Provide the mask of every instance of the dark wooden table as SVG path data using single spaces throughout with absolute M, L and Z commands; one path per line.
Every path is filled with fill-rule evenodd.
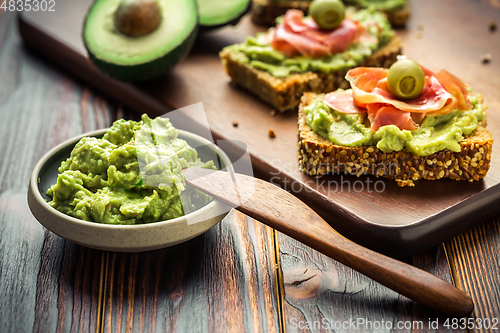
M 78 246 L 47 231 L 31 215 L 26 202 L 26 192 L 30 173 L 37 160 L 53 146 L 80 133 L 109 126 L 117 118 L 137 118 L 136 114 L 107 99 L 65 73 L 41 60 L 23 46 L 17 31 L 15 13 L 0 11 L 0 150 L 3 154 L 0 160 L 0 332 L 132 331 L 231 332 L 253 331 L 260 332 L 323 332 L 496 331 L 500 329 L 500 216 L 452 239 L 427 252 L 405 260 L 458 286 L 473 298 L 476 308 L 471 318 L 476 321 L 472 329 L 460 329 L 461 323 L 423 307 L 334 261 L 238 212 L 233 212 L 221 223 L 204 234 L 186 243 L 166 249 L 136 254 L 105 252 Z M 491 6 L 499 6 L 498 0 L 488 0 Z M 486 325 L 492 326 L 496 323 L 497 330 L 485 329 Z M 499 54 L 494 54 L 493 61 L 498 61 Z

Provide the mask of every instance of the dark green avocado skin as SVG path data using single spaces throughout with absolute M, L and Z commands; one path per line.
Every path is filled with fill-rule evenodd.
M 82 31 L 82 36 L 91 62 L 103 73 L 111 78 L 125 82 L 136 83 L 151 80 L 159 77 L 167 73 L 189 54 L 195 42 L 198 32 L 198 27 L 197 25 L 183 42 L 168 53 L 160 57 L 145 63 L 130 65 L 122 65 L 106 61 L 95 56 L 87 47 L 84 35 L 84 29 Z M 85 18 L 84 26 L 85 28 L 86 20 Z
M 252 5 L 252 1 L 248 1 L 248 4 L 246 8 L 241 14 L 236 17 L 225 23 L 214 25 L 205 25 L 199 24 L 199 29 L 200 33 L 202 33 L 220 28 L 229 25 L 236 25 L 240 21 L 242 17 L 248 13 Z
M 198 27 L 196 27 L 185 40 L 185 41 L 167 54 L 161 57 L 142 64 L 126 65 L 115 64 L 102 59 L 98 58 L 87 48 L 87 51 L 92 62 L 101 72 L 114 79 L 121 81 L 135 83 L 155 79 L 167 73 L 177 64 L 187 56 L 193 47 L 198 31 Z

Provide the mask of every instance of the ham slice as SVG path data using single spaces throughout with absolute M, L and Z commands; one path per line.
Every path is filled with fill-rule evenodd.
M 362 68 L 357 68 L 356 72 L 348 71 L 346 78 L 351 84 L 354 99 L 357 105 L 364 107 L 368 104 L 377 103 L 392 105 L 400 110 L 408 112 L 421 112 L 426 113 L 435 111 L 435 115 L 448 113 L 457 107 L 458 101 L 456 97 L 449 93 L 437 79 L 435 76 L 427 76 L 423 91 L 416 99 L 405 101 L 396 98 L 388 91 L 386 79 L 388 70 L 385 70 L 385 77 L 383 77 L 382 69 Z
M 330 93 L 324 96 L 323 101 L 325 104 L 333 109 L 343 113 L 357 114 L 360 113 L 366 113 L 368 109 L 361 108 L 357 106 L 354 102 L 353 96 L 351 91 L 340 91 L 336 92 Z
M 386 78 L 388 74 L 388 70 L 383 68 L 375 68 L 357 67 L 349 71 L 347 75 L 356 79 L 356 86 L 366 92 L 370 93 L 376 88 L 380 81 Z
M 376 132 L 380 127 L 388 125 L 396 125 L 399 129 L 404 130 L 413 130 L 418 128 L 418 125 L 413 120 L 411 112 L 403 112 L 391 105 L 375 104 L 369 104 L 367 109 L 368 111 L 368 117 L 370 121 L 371 125 L 371 131 Z
M 311 39 L 304 35 L 294 32 L 283 22 L 276 26 L 274 37 L 271 46 L 280 51 L 288 57 L 291 57 L 300 54 L 310 57 L 323 57 L 329 55 L 330 51 L 328 47 L 313 39 Z
M 395 125 L 404 130 L 413 130 L 417 128 L 425 116 L 435 116 L 445 114 L 456 109 L 466 111 L 472 108 L 467 87 L 462 81 L 450 73 L 443 70 L 435 74 L 424 68 L 425 84 L 422 93 L 416 98 L 412 100 L 399 100 L 390 93 L 387 84 L 388 69 L 359 67 L 350 70 L 345 77 L 351 84 L 352 92 L 340 91 L 327 94 L 323 99 L 324 103 L 336 110 L 345 113 L 360 113 L 367 112 L 371 125 L 371 131 L 375 133 L 381 126 L 390 125 Z
M 458 102 L 458 108 L 462 111 L 472 110 L 472 105 L 469 99 L 470 92 L 469 91 L 466 84 L 458 78 L 452 74 L 445 70 L 442 70 L 435 75 L 436 79 L 442 84 L 444 88 L 456 98 Z
M 289 57 L 300 54 L 307 57 L 318 58 L 345 51 L 351 43 L 358 41 L 362 41 L 366 43 L 378 43 L 378 40 L 369 34 L 361 24 L 346 17 L 339 26 L 333 30 L 321 30 L 311 18 L 304 19 L 302 11 L 291 9 L 285 14 L 281 23 L 276 26 L 271 44 L 272 47 L 280 51 Z
M 344 52 L 355 39 L 358 28 L 358 25 L 353 21 L 349 19 L 344 19 L 340 25 L 331 33 L 327 34 L 326 38 L 323 43 L 328 46 L 332 54 Z

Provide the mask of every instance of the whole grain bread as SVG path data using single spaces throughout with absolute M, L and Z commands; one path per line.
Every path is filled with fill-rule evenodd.
M 277 111 L 282 112 L 295 108 L 299 105 L 301 96 L 305 92 L 326 93 L 341 88 L 348 88 L 349 84 L 345 79 L 345 75 L 348 70 L 333 72 L 327 74 L 318 72 L 309 72 L 298 74 L 292 74 L 284 78 L 278 78 L 273 76 L 269 72 L 257 69 L 249 64 L 245 64 L 238 61 L 240 57 L 239 52 L 227 49 L 220 51 L 220 57 L 227 73 L 231 77 L 232 81 L 253 93 L 274 107 Z M 402 46 L 399 38 L 395 34 L 388 43 L 378 49 L 371 57 L 367 58 L 357 66 L 380 67 L 390 67 L 397 59 L 397 55 L 401 54 L 401 50 Z
M 286 1 L 253 0 L 251 11 L 251 19 L 256 24 L 266 26 L 271 26 L 275 25 L 276 18 L 285 14 L 286 11 L 290 9 L 297 9 L 302 10 L 306 15 L 311 1 L 296 0 Z M 410 10 L 408 2 L 403 8 L 391 11 L 387 11 L 385 12 L 391 25 L 395 27 L 399 27 L 404 26 L 410 15 Z
M 493 139 L 492 135 L 486 128 L 486 120 L 480 122 L 478 128 L 460 142 L 461 152 L 456 152 L 445 150 L 426 156 L 420 156 L 412 153 L 405 149 L 397 152 L 385 153 L 375 146 L 351 147 L 340 146 L 334 144 L 315 133 L 306 123 L 304 108 L 313 100 L 324 96 L 312 93 L 304 93 L 299 107 L 298 122 L 298 158 L 300 171 L 311 176 L 320 177 L 326 174 L 343 173 L 360 176 L 364 174 L 396 180 L 399 186 L 414 186 L 414 182 L 420 179 L 435 180 L 445 178 L 474 181 L 485 177 L 490 167 Z

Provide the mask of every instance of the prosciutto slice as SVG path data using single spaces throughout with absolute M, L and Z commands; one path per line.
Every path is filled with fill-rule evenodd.
M 348 71 L 346 78 L 351 84 L 354 99 L 358 105 L 363 107 L 369 104 L 374 103 L 389 104 L 400 110 L 408 112 L 423 112 L 421 113 L 435 112 L 434 115 L 445 114 L 457 108 L 458 103 L 458 99 L 446 90 L 439 80 L 434 76 L 426 76 L 424 88 L 421 94 L 415 99 L 407 101 L 399 100 L 390 93 L 387 86 L 387 70 L 384 78 L 381 74 L 382 69 L 376 69 L 377 75 L 372 74 L 372 68 L 357 68 L 356 72 Z
M 412 112 L 403 112 L 397 109 L 393 105 L 373 104 L 369 104 L 367 107 L 368 113 L 368 117 L 370 121 L 371 125 L 371 131 L 376 132 L 380 127 L 388 125 L 395 125 L 402 130 L 413 130 L 419 128 L 412 117 Z
M 285 14 L 281 23 L 276 26 L 271 44 L 272 47 L 280 51 L 289 57 L 300 54 L 305 56 L 314 58 L 327 56 L 333 54 L 343 52 L 348 48 L 351 43 L 358 41 L 377 43 L 377 39 L 370 35 L 363 26 L 356 21 L 346 18 L 342 22 L 335 30 L 321 30 L 311 18 L 304 19 L 302 11 L 291 9 Z
M 442 70 L 436 74 L 435 73 L 435 78 L 442 84 L 444 88 L 456 98 L 458 102 L 458 108 L 463 111 L 470 110 L 472 109 L 472 105 L 469 99 L 470 92 L 469 91 L 466 84 L 458 78 L 452 74 L 445 70 Z
M 371 131 L 376 132 L 381 126 L 390 125 L 397 125 L 400 129 L 413 130 L 417 128 L 425 116 L 435 116 L 445 114 L 456 109 L 466 111 L 472 108 L 467 87 L 462 81 L 450 73 L 443 70 L 435 74 L 424 68 L 425 84 L 422 93 L 416 98 L 412 100 L 399 100 L 390 93 L 387 84 L 388 69 L 360 67 L 349 70 L 345 78 L 350 82 L 352 90 L 350 99 L 345 91 L 333 92 L 326 95 L 323 100 L 325 104 L 340 112 L 347 113 L 360 113 L 367 112 L 371 125 Z
M 323 100 L 324 103 L 333 109 L 345 113 L 355 114 L 362 113 L 366 113 L 368 109 L 362 108 L 357 106 L 354 102 L 353 96 L 351 91 L 339 91 L 337 92 L 326 94 Z

